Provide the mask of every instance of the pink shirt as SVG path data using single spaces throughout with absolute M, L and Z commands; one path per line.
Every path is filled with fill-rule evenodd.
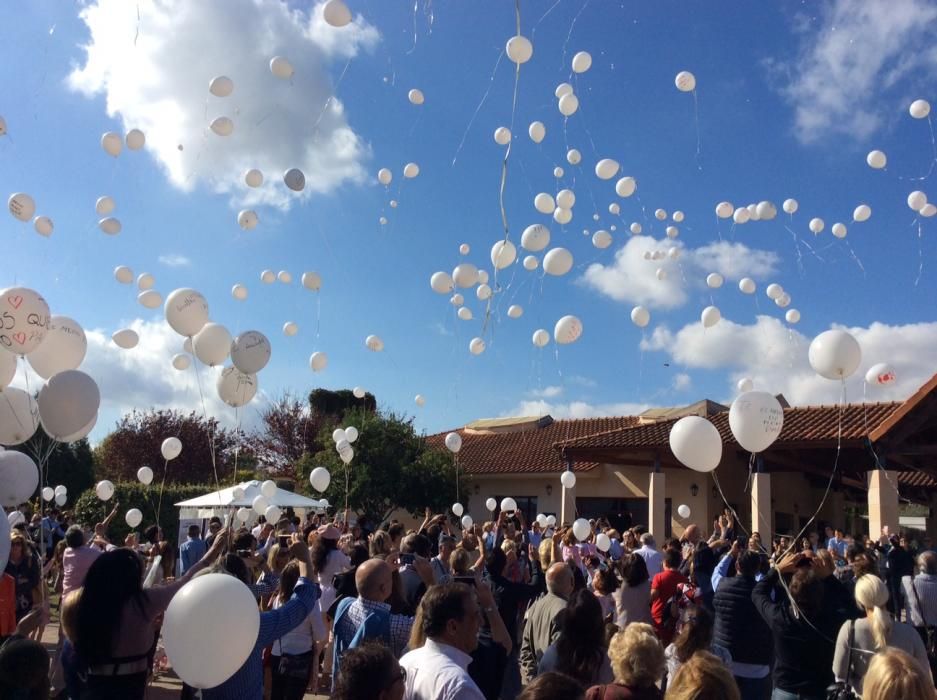
M 99 548 L 91 546 L 83 546 L 76 549 L 67 547 L 63 554 L 63 583 L 62 598 L 72 591 L 82 586 L 88 570 L 95 559 L 103 553 Z

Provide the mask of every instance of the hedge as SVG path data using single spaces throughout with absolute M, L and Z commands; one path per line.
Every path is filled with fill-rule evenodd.
M 126 536 L 131 530 L 125 519 L 126 512 L 132 508 L 138 508 L 143 514 L 143 520 L 137 531 L 141 533 L 151 525 L 156 524 L 157 520 L 155 515 L 160 493 L 160 486 L 156 478 L 148 487 L 138 483 L 115 483 L 115 494 L 109 501 L 103 502 L 97 497 L 93 488 L 84 491 L 73 504 L 74 521 L 90 527 L 103 520 L 114 507 L 115 502 L 121 506 L 108 528 L 108 537 L 115 544 L 122 544 Z M 177 542 L 179 517 L 175 503 L 216 491 L 214 484 L 167 484 L 163 492 L 158 522 L 164 533 L 164 539 L 173 543 Z

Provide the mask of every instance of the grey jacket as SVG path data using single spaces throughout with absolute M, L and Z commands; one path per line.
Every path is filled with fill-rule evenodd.
M 520 653 L 521 670 L 526 682 L 532 679 L 537 675 L 539 662 L 547 648 L 555 641 L 559 634 L 559 630 L 556 624 L 556 616 L 567 607 L 567 600 L 548 592 L 531 606 L 527 613 Z

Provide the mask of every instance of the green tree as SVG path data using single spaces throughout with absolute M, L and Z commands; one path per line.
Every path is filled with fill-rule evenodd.
M 384 414 L 360 408 L 347 411 L 341 420 L 342 426 L 355 426 L 360 436 L 352 446 L 355 452 L 354 458 L 347 468 L 347 500 L 349 508 L 377 522 L 387 519 L 394 510 L 403 509 L 418 518 L 428 506 L 436 512 L 445 512 L 456 499 L 456 473 L 451 455 L 429 447 L 424 439 L 415 432 L 412 421 L 392 413 Z M 304 491 L 312 491 L 307 478 L 310 469 L 316 466 L 327 467 L 332 477 L 329 488 L 324 495 L 337 510 L 343 508 L 346 501 L 346 469 L 335 449 L 330 435 L 335 426 L 325 426 L 318 440 L 330 446 L 315 455 L 314 459 L 302 461 Z M 464 504 L 467 494 L 463 478 L 459 490 Z
M 40 476 L 40 489 L 45 485 L 53 486 L 64 485 L 70 494 L 78 494 L 95 484 L 95 469 L 93 453 L 86 438 L 70 444 L 56 442 L 48 436 L 40 425 L 33 437 L 24 444 L 8 448 L 20 451 L 32 457 L 37 465 L 45 468 Z

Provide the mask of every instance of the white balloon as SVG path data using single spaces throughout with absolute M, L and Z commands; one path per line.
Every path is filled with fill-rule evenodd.
M 558 276 L 564 275 L 571 270 L 574 262 L 572 254 L 566 248 L 557 247 L 548 251 L 544 257 L 543 262 L 543 267 L 545 272 L 551 275 Z
M 317 291 L 321 289 L 322 283 L 321 277 L 317 272 L 308 271 L 303 273 L 301 280 L 303 287 L 312 291 Z
M 341 0 L 330 0 L 323 6 L 323 17 L 330 26 L 338 28 L 348 25 L 352 20 L 352 14 L 346 4 Z
M 242 523 L 246 523 L 249 519 L 251 515 L 251 510 L 245 507 L 241 507 L 237 509 L 235 516 L 237 520 Z
M 276 274 L 271 270 L 263 270 L 260 277 L 262 283 L 267 284 L 271 284 L 276 281 Z
M 516 248 L 512 242 L 508 240 L 499 240 L 491 248 L 490 256 L 493 266 L 497 269 L 503 269 L 514 263 L 517 254 Z
M 785 212 L 789 214 L 792 214 L 796 212 L 799 206 L 797 199 L 789 198 L 784 200 L 782 207 Z
M 489 274 L 484 270 L 479 269 L 478 274 L 478 283 L 483 285 L 488 283 L 489 279 Z
M 142 523 L 143 515 L 141 511 L 135 507 L 126 512 L 125 517 L 125 521 L 130 528 L 136 528 Z
M 47 237 L 52 234 L 54 227 L 53 221 L 47 216 L 38 216 L 34 221 L 34 228 L 37 233 L 43 236 Z
M 354 456 L 354 450 L 349 445 L 346 449 L 339 450 L 339 454 L 340 458 L 345 465 L 349 464 L 353 460 Z
M 178 457 L 182 450 L 182 444 L 178 437 L 169 437 L 164 440 L 161 445 L 161 454 L 168 462 Z
M 912 117 L 916 119 L 922 119 L 927 117 L 930 112 L 930 106 L 929 102 L 923 99 L 913 101 L 909 108 L 909 112 Z
M 676 458 L 683 464 L 691 469 L 701 472 L 711 472 L 718 466 L 722 455 L 722 440 L 718 431 L 713 424 L 704 418 L 697 416 L 685 416 L 676 422 L 671 429 L 669 436 L 669 445 Z
M 497 507 L 497 501 L 493 498 L 489 497 L 486 501 L 486 509 L 493 512 Z
M 562 473 L 560 478 L 561 484 L 565 489 L 571 489 L 576 486 L 577 480 L 575 473 L 571 471 L 567 470 Z
M 205 364 L 212 367 L 223 363 L 229 354 L 232 340 L 230 333 L 222 324 L 210 322 L 205 324 L 202 328 L 193 338 L 193 348 L 195 356 Z
M 510 513 L 517 511 L 517 505 L 515 499 L 510 497 L 506 497 L 502 499 L 500 504 L 501 510 Z
M 230 351 L 232 364 L 245 374 L 255 374 L 259 372 L 266 366 L 270 359 L 272 351 L 270 343 L 266 336 L 258 331 L 251 330 L 243 333 L 234 339 Z
M 861 204 L 855 208 L 853 215 L 854 222 L 862 222 L 866 221 L 870 218 L 871 214 L 871 208 L 865 204 Z
M 452 505 L 451 508 L 452 511 L 455 516 L 458 517 L 462 516 L 464 511 L 462 504 L 457 502 Z
M 282 330 L 284 334 L 289 337 L 295 336 L 298 331 L 298 325 L 294 322 L 288 321 L 284 323 Z
M 714 306 L 708 306 L 701 312 L 701 321 L 704 328 L 708 328 L 714 326 L 721 318 L 721 314 L 718 308 Z
M 690 92 L 694 90 L 696 86 L 696 80 L 694 74 L 688 71 L 680 71 L 675 78 L 675 84 L 678 90 L 682 92 Z
M 217 135 L 225 137 L 231 135 L 234 130 L 234 122 L 229 118 L 225 116 L 214 118 L 210 125 L 210 129 Z
M 269 63 L 269 68 L 272 74 L 277 77 L 283 79 L 288 79 L 292 77 L 294 70 L 290 62 L 286 58 L 279 56 L 274 56 Z
M 26 502 L 32 497 L 39 484 L 39 472 L 34 460 L 24 453 L 13 450 L 6 450 L 0 453 L 0 506 L 13 507 Z M 9 533 L 6 537 L 9 541 Z M 0 519 L 7 520 L 5 517 Z
M 114 271 L 114 276 L 117 281 L 122 284 L 129 284 L 133 282 L 134 276 L 133 272 L 129 267 L 123 266 L 117 266 Z
M 549 193 L 539 193 L 534 200 L 534 205 L 537 211 L 544 214 L 552 214 L 556 207 L 554 199 Z
M 8 352 L 0 349 L 0 391 L 8 386 L 15 376 L 17 367 L 17 357 L 12 352 Z M 0 394 L 0 400 L 2 400 L 2 394 Z
M 259 222 L 259 218 L 256 212 L 252 210 L 241 210 L 238 215 L 237 218 L 238 225 L 245 230 L 251 230 L 255 228 Z
M 3 116 L 0 116 L 0 136 L 6 135 L 7 131 L 7 124 Z M 6 560 L 4 558 L 4 567 Z
M 556 322 L 554 330 L 554 338 L 557 343 L 561 345 L 570 344 L 578 340 L 582 333 L 583 329 L 582 323 L 577 317 L 570 315 L 565 315 Z
M 549 343 L 550 337 L 549 333 L 544 329 L 538 329 L 533 333 L 532 337 L 532 341 L 535 346 L 540 347 L 544 347 Z
M 457 311 L 457 315 L 459 319 L 465 321 L 472 320 L 473 315 L 472 310 L 467 307 L 460 307 Z
M 0 292 L 0 313 L 4 322 L 0 325 L 0 346 L 15 354 L 27 354 L 37 352 L 52 329 L 49 307 L 43 297 L 33 290 L 22 287 L 11 287 Z M 53 317 L 70 322 L 69 329 L 63 328 L 57 332 L 63 334 L 76 328 L 80 331 L 80 326 L 66 317 Z M 84 338 L 83 331 L 80 338 Z M 84 355 L 83 351 L 79 362 Z
M 790 324 L 795 324 L 799 322 L 801 318 L 800 312 L 796 309 L 789 309 L 785 315 L 785 320 Z
M 284 182 L 289 189 L 296 192 L 301 192 L 305 188 L 306 180 L 304 173 L 299 168 L 291 168 L 285 172 L 283 178 Z
M 372 334 L 367 336 L 365 340 L 365 344 L 368 350 L 375 352 L 379 352 L 383 351 L 384 347 L 384 343 L 382 339 L 378 336 Z
M 809 230 L 815 234 L 818 234 L 822 232 L 825 226 L 825 222 L 820 217 L 816 217 L 811 219 L 809 223 Z
M 531 59 L 533 52 L 533 46 L 529 39 L 521 35 L 517 35 L 510 38 L 506 44 L 506 52 L 510 60 L 516 64 L 522 64 L 527 62 Z
M 116 157 L 120 154 L 123 146 L 123 140 L 119 134 L 115 132 L 107 132 L 102 135 L 100 142 L 102 149 L 111 156 Z
M 254 397 L 258 388 L 258 379 L 256 375 L 246 374 L 231 365 L 223 369 L 217 380 L 216 388 L 220 399 L 229 406 L 237 408 L 248 404 Z
M 142 149 L 145 144 L 145 134 L 140 130 L 135 128 L 130 130 L 127 134 L 125 138 L 128 149 L 136 151 Z
M 469 288 L 478 283 L 478 268 L 474 265 L 470 263 L 460 263 L 453 271 L 451 276 L 454 283 L 457 287 L 464 288 Z
M 662 268 L 658 268 L 656 271 L 656 278 L 661 281 L 665 279 L 667 275 L 666 270 Z
M 783 289 L 780 285 L 776 283 L 772 283 L 767 286 L 766 290 L 766 294 L 770 299 L 775 300 L 779 298 L 783 293 Z
M 865 376 L 865 381 L 869 384 L 874 386 L 879 385 L 888 385 L 893 384 L 896 380 L 896 375 L 891 366 L 886 363 L 877 363 L 868 370 Z
M 470 515 L 466 514 L 461 519 L 461 525 L 463 530 L 467 530 L 471 529 L 474 525 L 474 521 Z
M 642 233 L 643 228 L 641 224 L 637 222 L 631 222 L 629 229 L 632 235 L 638 235 Z
M 603 180 L 608 180 L 614 177 L 618 172 L 620 168 L 619 164 L 616 160 L 610 159 L 602 159 L 595 165 L 595 172 L 597 177 Z
M 111 217 L 102 218 L 98 223 L 98 224 L 101 231 L 108 235 L 116 235 L 120 233 L 122 229 L 122 224 L 117 218 Z
M 344 428 L 337 428 L 333 430 L 332 437 L 333 441 L 338 445 L 344 441 L 346 441 L 346 434 Z
M 44 501 L 49 502 L 53 500 L 55 496 L 53 488 L 49 487 L 44 487 L 41 492 L 41 496 Z M 0 518 L 0 521 L 6 520 L 4 518 Z
M 546 131 L 544 124 L 539 121 L 534 121 L 529 126 L 528 133 L 531 140 L 536 143 L 541 143 L 545 137 Z
M 678 514 L 681 518 L 686 519 L 690 517 L 691 511 L 689 507 L 685 504 L 679 505 L 677 510 Z
M 737 389 L 739 393 L 744 393 L 752 391 L 754 387 L 754 382 L 749 378 L 743 378 L 738 381 L 737 385 Z
M 23 193 L 13 193 L 8 200 L 8 207 L 10 212 L 14 217 L 23 222 L 28 222 L 33 218 L 36 208 L 34 200 L 30 195 Z
M 476 355 L 482 354 L 486 348 L 486 344 L 483 339 L 479 337 L 475 337 L 470 341 L 469 348 L 471 354 Z
M 425 98 L 423 92 L 419 89 L 415 88 L 410 90 L 408 94 L 408 98 L 411 103 L 415 105 L 420 105 L 424 104 Z
M 154 290 L 147 290 L 140 293 L 137 298 L 138 302 L 143 306 L 150 309 L 155 309 L 161 306 L 163 302 L 161 294 Z
M 139 482 L 145 485 L 149 485 L 153 480 L 154 475 L 152 469 L 148 466 L 143 466 L 138 469 L 137 474 L 137 478 Z
M 572 218 L 572 211 L 568 209 L 557 207 L 553 213 L 553 217 L 556 222 L 562 225 L 564 225 L 570 222 Z
M 926 217 L 928 218 L 937 215 L 937 205 L 931 203 L 927 203 L 919 212 L 922 217 Z
M 868 153 L 866 160 L 868 166 L 874 169 L 882 169 L 886 167 L 887 163 L 887 156 L 882 150 L 873 150 Z
M 604 230 L 599 230 L 593 235 L 592 240 L 594 247 L 601 249 L 607 249 L 612 243 L 612 237 L 610 233 Z
M 920 211 L 927 203 L 927 197 L 925 193 L 921 191 L 915 191 L 908 194 L 907 203 L 910 208 L 915 211 Z
M 847 233 L 847 229 L 845 225 L 840 222 L 835 222 L 831 228 L 831 231 L 834 236 L 841 239 L 846 237 Z
M 584 518 L 578 518 L 573 523 L 572 527 L 573 535 L 580 541 L 584 541 L 588 539 L 592 532 L 592 528 L 588 520 Z
M 762 201 L 757 204 L 756 209 L 759 219 L 764 220 L 771 220 L 775 218 L 777 214 L 777 210 L 774 204 L 769 201 Z
M 96 213 L 102 216 L 105 216 L 111 213 L 116 208 L 116 204 L 113 198 L 109 196 L 103 196 L 96 199 L 95 209 Z
M 348 442 L 352 444 L 356 441 L 359 436 L 359 432 L 355 426 L 350 426 L 345 429 L 345 435 Z
M 331 480 L 329 471 L 322 467 L 315 467 L 310 474 L 309 480 L 311 485 L 316 491 L 321 493 L 326 491 L 328 488 Z
M 175 369 L 181 371 L 188 369 L 191 363 L 190 356 L 186 354 L 175 354 L 172 359 L 172 364 Z
M 79 431 L 96 417 L 100 403 L 100 391 L 95 381 L 85 373 L 74 369 L 57 372 L 39 392 L 37 401 L 40 419 L 46 433 L 56 439 L 61 439 Z
M 757 205 L 753 204 L 749 204 L 747 207 L 749 214 L 749 218 L 753 221 L 757 221 L 761 219 L 761 216 L 758 210 Z
M 515 319 L 520 318 L 523 314 L 523 308 L 519 305 L 511 305 L 508 309 L 507 314 L 509 318 Z
M 255 513 L 259 515 L 265 515 L 266 510 L 270 505 L 268 500 L 265 496 L 261 495 L 257 495 L 252 502 L 252 508 Z
M 325 369 L 328 363 L 328 357 L 326 353 L 319 351 L 311 353 L 309 361 L 310 368 L 315 372 L 319 372 Z
M 616 216 L 620 214 L 620 206 L 617 202 L 613 202 L 608 206 L 609 213 Z
M 67 489 L 68 488 L 63 485 L 57 485 L 54 489 L 54 494 L 57 495 L 67 495 Z
M 203 295 L 194 289 L 186 288 L 175 289 L 167 298 L 164 311 L 166 319 L 172 329 L 183 336 L 194 336 L 208 321 L 209 311 L 207 302 Z
M 359 386 L 355 386 L 353 390 L 354 397 L 360 399 L 365 397 L 366 393 L 364 388 Z
M 217 686 L 235 674 L 253 651 L 260 628 L 259 612 L 250 589 L 235 577 L 219 573 L 213 573 L 194 578 L 184 585 L 173 597 L 165 613 L 162 628 L 162 636 L 166 651 L 175 672 L 188 685 L 195 688 L 211 688 Z
M 115 490 L 113 483 L 107 480 L 103 480 L 98 482 L 95 488 L 96 495 L 101 501 L 106 501 L 113 497 Z
M 137 346 L 139 339 L 137 332 L 132 329 L 122 329 L 112 334 L 112 341 L 119 347 L 123 349 L 131 349 Z
M 569 164 L 574 165 L 578 165 L 581 161 L 582 156 L 578 149 L 573 148 L 573 149 L 568 150 L 566 157 Z
M 861 348 L 854 336 L 844 330 L 834 329 L 823 332 L 814 339 L 809 346 L 808 357 L 811 366 L 819 375 L 828 379 L 838 379 L 845 380 L 855 372 L 861 361 Z
M 523 264 L 524 268 L 529 271 L 536 270 L 539 264 L 539 260 L 535 256 L 529 255 L 524 257 Z
M 592 64 L 592 57 L 588 52 L 580 51 L 573 56 L 571 69 L 576 73 L 583 73 L 589 70 Z
M 558 106 L 560 113 L 567 117 L 569 117 L 577 111 L 579 106 L 579 101 L 576 95 L 572 93 L 565 95 L 559 99 Z
M 262 482 L 261 487 L 261 493 L 266 499 L 270 500 L 275 498 L 277 493 L 277 487 L 275 482 L 269 479 Z
M 707 286 L 711 288 L 719 288 L 724 284 L 724 279 L 722 275 L 718 273 L 714 272 L 709 274 L 706 279 Z
M 634 307 L 631 312 L 631 321 L 637 326 L 642 328 L 647 326 L 650 320 L 650 312 L 644 307 L 639 305 Z
M 77 369 L 85 358 L 87 347 L 87 339 L 84 331 L 77 322 L 67 316 L 52 316 L 48 321 L 47 331 L 43 342 L 28 354 L 27 360 L 32 368 L 40 377 L 47 379 L 64 370 Z M 15 344 L 11 350 L 15 351 Z
M 231 292 L 233 298 L 239 301 L 245 301 L 248 297 L 248 290 L 246 286 L 242 284 L 238 283 L 233 286 Z
M 753 294 L 756 290 L 756 283 L 750 278 L 745 277 L 741 279 L 739 283 L 739 288 L 742 293 L 749 294 Z
M 511 140 L 512 135 L 510 129 L 502 126 L 497 128 L 494 133 L 494 139 L 497 144 L 502 145 L 507 145 Z
M 575 194 L 572 190 L 566 189 L 562 189 L 557 195 L 555 199 L 556 205 L 558 208 L 567 209 L 572 209 L 576 201 Z
M 596 547 L 599 551 L 604 552 L 608 552 L 611 546 L 611 541 L 608 535 L 603 532 L 601 532 L 596 535 L 595 542 Z
M 768 392 L 750 391 L 738 396 L 732 403 L 729 414 L 729 424 L 731 432 L 741 447 L 749 452 L 756 453 L 764 451 L 777 439 L 783 427 L 784 417 L 782 406 L 774 396 Z
M 732 217 L 735 209 L 731 202 L 723 201 L 716 205 L 715 211 L 718 218 L 726 219 Z
M 155 283 L 155 279 L 153 275 L 145 272 L 140 274 L 137 278 L 137 285 L 139 290 L 148 290 L 152 288 Z
M 563 177 L 564 173 L 565 172 L 563 168 L 559 166 L 556 166 L 553 171 L 554 177 L 558 179 Z
M 234 82 L 227 76 L 221 75 L 212 79 L 209 84 L 209 91 L 212 95 L 223 98 L 229 96 L 234 91 Z
M 292 281 L 292 275 L 288 271 L 282 270 L 277 273 L 277 278 L 281 283 L 286 284 L 290 284 Z
M 751 220 L 751 216 L 749 210 L 744 207 L 740 207 L 734 211 L 732 218 L 735 223 L 741 225 L 746 223 Z
M 420 172 L 420 168 L 415 162 L 410 162 L 405 165 L 403 170 L 403 174 L 405 178 L 410 179 L 416 178 Z
M 464 255 L 468 255 L 470 251 L 470 246 L 466 243 L 462 243 L 464 244 L 460 244 L 459 249 L 460 254 Z
M 385 186 L 389 185 L 392 181 L 393 177 L 392 173 L 389 169 L 385 168 L 381 168 L 378 172 L 378 181 Z
M 492 296 L 492 290 L 490 286 L 486 284 L 481 284 L 476 290 L 476 295 L 478 299 L 484 301 L 488 299 Z

